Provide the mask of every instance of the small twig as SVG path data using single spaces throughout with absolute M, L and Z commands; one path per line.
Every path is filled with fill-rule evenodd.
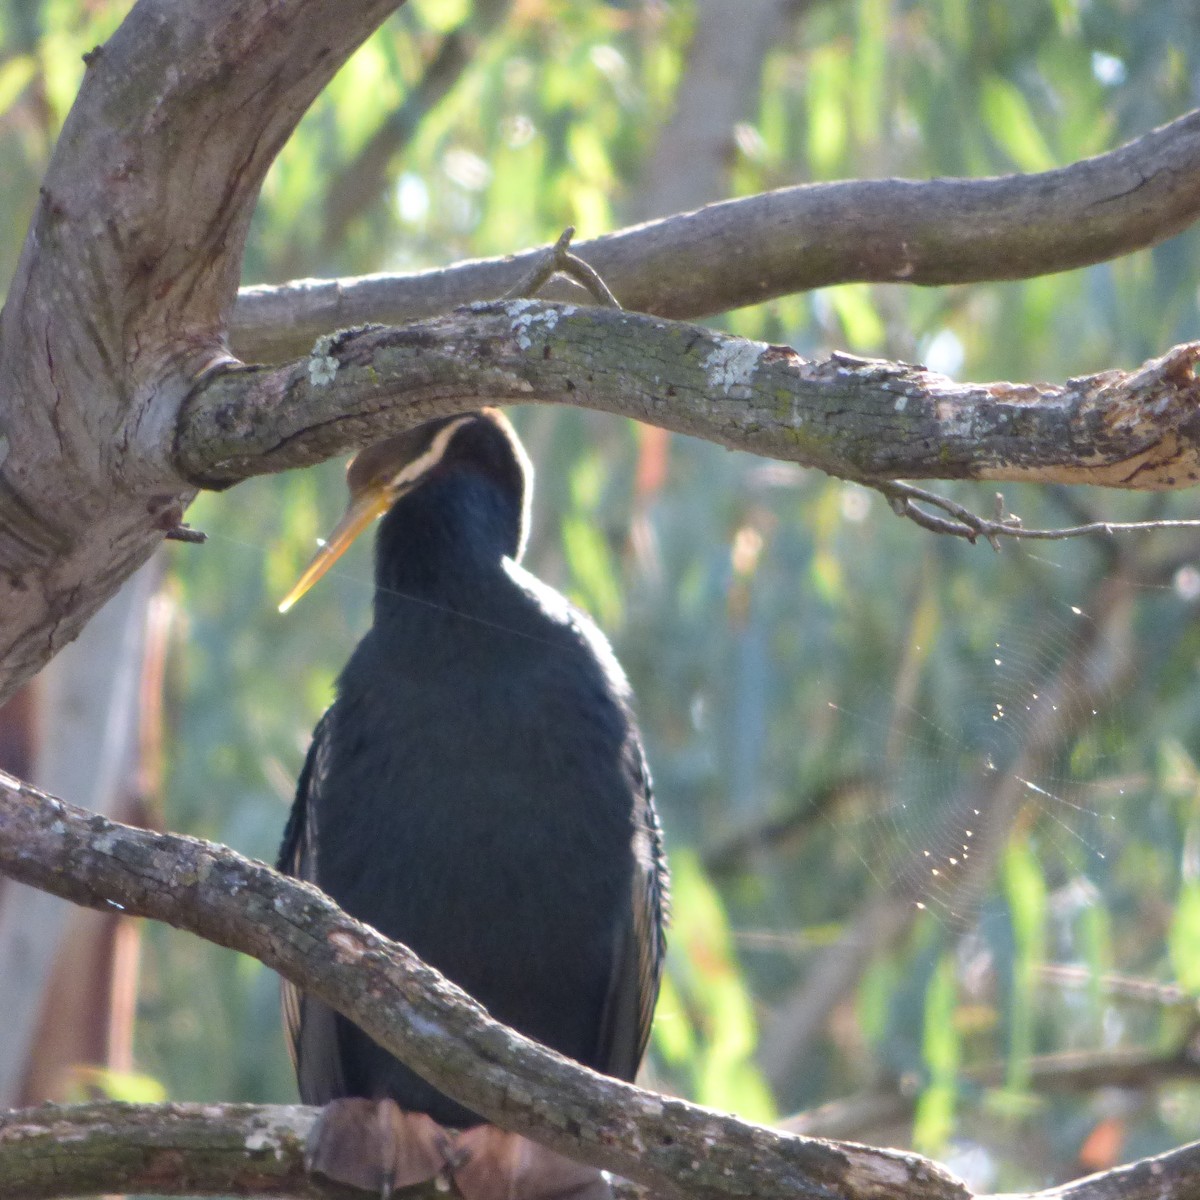
M 1200 529 L 1200 519 L 1168 519 L 1131 522 L 1095 521 L 1075 526 L 1052 529 L 1026 529 L 1016 515 L 1004 515 L 1003 495 L 997 492 L 995 504 L 997 519 L 987 519 L 948 498 L 906 483 L 857 480 L 863 485 L 883 494 L 896 514 L 934 532 L 963 538 L 974 544 L 979 537 L 985 538 L 999 551 L 999 538 L 1046 540 L 1061 540 L 1101 533 L 1108 534 L 1168 529 Z M 949 520 L 921 508 L 921 504 L 931 505 L 949 515 Z
M 201 530 L 195 529 L 186 524 L 180 524 L 166 531 L 165 538 L 169 540 L 174 540 L 191 544 L 204 544 L 207 540 L 207 534 Z
M 620 309 L 621 305 L 595 269 L 568 249 L 575 230 L 573 226 L 567 226 L 553 246 L 545 250 L 528 273 L 503 295 L 504 300 L 532 297 L 556 274 L 563 274 L 571 277 L 588 291 L 600 306 Z
M 564 253 L 561 258 L 559 270 L 573 278 L 589 291 L 601 306 L 619 309 L 622 307 L 599 273 L 584 260 L 571 253 Z

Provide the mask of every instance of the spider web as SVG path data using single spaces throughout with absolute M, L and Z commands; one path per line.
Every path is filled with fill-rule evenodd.
M 981 612 L 947 611 L 936 632 L 936 647 L 915 638 L 887 697 L 863 710 L 846 701 L 829 701 L 829 708 L 871 744 L 866 773 L 879 783 L 869 812 L 851 832 L 858 856 L 882 889 L 897 899 L 959 928 L 974 921 L 1013 828 L 1024 828 L 1037 840 L 1042 862 L 1065 877 L 1085 876 L 1102 867 L 1124 789 L 1115 761 L 1120 647 L 1112 643 L 1104 624 L 1078 603 L 1047 601 L 1035 610 L 995 619 Z

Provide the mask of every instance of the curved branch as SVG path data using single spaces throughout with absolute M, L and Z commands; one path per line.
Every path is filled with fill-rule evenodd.
M 228 358 L 223 339 L 235 295 L 245 236 L 263 175 L 306 108 L 345 59 L 402 0 L 298 0 L 283 6 L 275 0 L 139 0 L 111 39 L 89 55 L 84 83 L 58 140 L 0 320 L 3 427 L 0 442 L 0 693 L 7 692 L 71 639 L 127 576 L 149 557 L 194 491 L 172 470 L 171 443 L 177 410 L 199 371 Z
M 676 319 L 699 318 L 795 292 L 851 281 L 938 285 L 1035 277 L 1107 260 L 1173 237 L 1200 216 L 1200 111 L 1194 111 L 1111 152 L 1044 173 L 976 179 L 866 180 L 804 185 L 728 201 L 632 227 L 577 245 L 574 250 L 601 274 L 626 308 Z M 369 321 L 399 325 L 504 293 L 522 276 L 540 251 L 534 250 L 506 258 L 473 261 L 406 276 L 378 276 L 242 289 L 231 327 L 235 346 L 242 358 L 277 362 L 303 352 L 321 333 Z M 569 291 L 551 294 L 568 300 L 583 297 Z
M 498 1124 L 668 1196 L 710 1200 L 731 1195 L 820 1200 L 833 1193 L 859 1200 L 967 1200 L 966 1188 L 940 1166 L 914 1155 L 815 1141 L 774 1131 L 598 1075 L 499 1025 L 475 1002 L 404 948 L 348 917 L 318 890 L 209 842 L 124 827 L 59 801 L 0 773 L 0 871 L 77 903 L 153 917 L 255 957 L 347 1016 L 442 1091 Z
M 1083 483 L 1148 490 L 1191 486 L 1200 476 L 1200 387 L 1194 375 L 1200 344 L 1183 345 L 1129 373 L 1111 371 L 1058 385 L 960 384 L 919 367 L 836 354 L 825 360 L 806 360 L 791 350 L 627 312 L 518 300 L 478 305 L 405 328 L 363 327 L 320 339 L 308 357 L 281 367 L 240 367 L 211 373 L 185 404 L 177 433 L 177 467 L 196 485 L 221 488 L 257 474 L 303 466 L 437 415 L 460 412 L 489 403 L 567 403 L 625 415 L 673 430 L 861 481 L 924 477 Z

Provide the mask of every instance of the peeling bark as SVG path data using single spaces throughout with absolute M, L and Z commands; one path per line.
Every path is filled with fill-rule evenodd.
M 704 1200 L 751 1194 L 763 1200 L 823 1200 L 831 1191 L 858 1200 L 907 1200 L 918 1187 L 923 1200 L 969 1200 L 964 1185 L 935 1163 L 915 1155 L 799 1138 L 599 1075 L 493 1021 L 477 1003 L 406 949 L 347 916 L 319 891 L 210 842 L 125 827 L 62 802 L 0 774 L 0 871 L 81 904 L 159 919 L 255 957 L 359 1024 L 369 1035 L 444 1092 L 504 1128 L 525 1134 L 552 1149 L 651 1188 L 656 1195 Z
M 308 465 L 382 435 L 484 404 L 564 403 L 607 411 L 854 480 L 928 478 L 1083 483 L 1148 490 L 1189 487 L 1200 478 L 1200 387 L 1194 374 L 1200 343 L 1183 344 L 1132 372 L 1110 371 L 1057 384 L 960 384 L 918 366 L 839 354 L 820 360 L 804 359 L 789 348 L 728 337 L 708 329 L 620 311 L 520 300 L 480 304 L 403 328 L 363 326 L 321 340 L 307 357 L 279 367 L 234 367 L 212 372 L 185 404 L 178 428 L 176 469 L 195 485 L 219 489 L 254 475 Z
M 225 349 L 246 230 L 263 175 L 300 116 L 342 62 L 400 0 L 299 0 L 282 8 L 271 0 L 139 0 L 115 36 L 95 52 L 53 158 L 0 322 L 0 375 L 6 386 L 0 441 L 0 701 L 65 644 L 178 522 L 198 486 L 226 486 L 249 475 L 310 463 L 437 412 L 526 400 L 589 405 L 847 476 L 1060 480 L 1152 489 L 1184 486 L 1196 476 L 1193 423 L 1187 415 L 1194 351 L 1183 347 L 1130 377 L 1113 373 L 1056 387 L 951 384 L 912 367 L 836 356 L 824 363 L 648 318 L 576 314 L 548 341 L 552 309 L 536 305 L 507 327 L 495 306 L 380 335 L 373 348 L 359 335 L 334 338 L 317 357 L 334 364 L 336 388 L 318 372 L 304 385 L 313 357 L 280 373 L 240 367 Z M 1200 215 L 1200 113 L 1192 113 L 1113 152 L 1040 175 L 978 180 L 863 181 L 787 189 L 636 227 L 583 247 L 626 305 L 668 316 L 697 315 L 847 278 L 929 283 L 1023 277 L 1100 260 L 1169 237 Z M 247 296 L 239 329 L 248 354 L 269 355 L 370 315 L 394 322 L 502 290 L 529 267 L 521 258 L 396 280 L 319 285 Z M 367 354 L 359 377 L 345 370 L 348 353 Z M 269 410 L 283 401 L 299 404 L 296 419 Z M 451 335 L 459 339 L 463 368 L 454 371 Z M 239 429 L 254 443 L 240 450 L 229 444 Z M 612 352 L 627 354 L 628 369 L 616 372 Z
M 588 1163 L 612 1170 L 666 1200 L 710 1200 L 731 1196 L 863 1200 L 975 1200 L 966 1187 L 937 1164 L 915 1155 L 800 1137 L 638 1089 L 580 1067 L 491 1020 L 481 1007 L 402 947 L 348 917 L 318 891 L 211 843 L 125 827 L 77 809 L 0 774 L 0 871 L 91 907 L 153 917 L 253 955 L 343 1012 L 446 1092 L 505 1126 Z M 361 1194 L 304 1176 L 302 1154 L 314 1109 L 239 1105 L 104 1105 L 48 1106 L 0 1115 L 0 1175 L 7 1200 L 37 1200 L 120 1191 L 151 1191 L 163 1194 L 289 1196 L 342 1200 Z M 1030 1196 L 1030 1200 L 1190 1200 L 1200 1177 L 1200 1143 Z

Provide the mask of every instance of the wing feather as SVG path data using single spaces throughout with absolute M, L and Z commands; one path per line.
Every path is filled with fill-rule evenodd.
M 634 865 L 628 917 L 616 929 L 611 976 L 601 1021 L 597 1060 L 610 1075 L 632 1081 L 635 1077 L 648 1043 L 665 953 L 665 930 L 669 911 L 668 877 L 660 827 L 653 801 L 651 780 L 637 730 L 631 730 L 626 755 L 634 796 L 632 843 Z
M 288 1050 L 296 1073 L 302 1100 L 309 1104 L 323 1104 L 346 1093 L 338 1043 L 338 1031 L 334 1012 L 326 1006 L 308 997 L 289 981 L 281 978 L 281 1007 Z M 326 712 L 317 726 L 297 784 L 297 791 L 278 857 L 277 870 L 298 879 L 318 885 L 316 799 L 327 767 L 330 713 Z

